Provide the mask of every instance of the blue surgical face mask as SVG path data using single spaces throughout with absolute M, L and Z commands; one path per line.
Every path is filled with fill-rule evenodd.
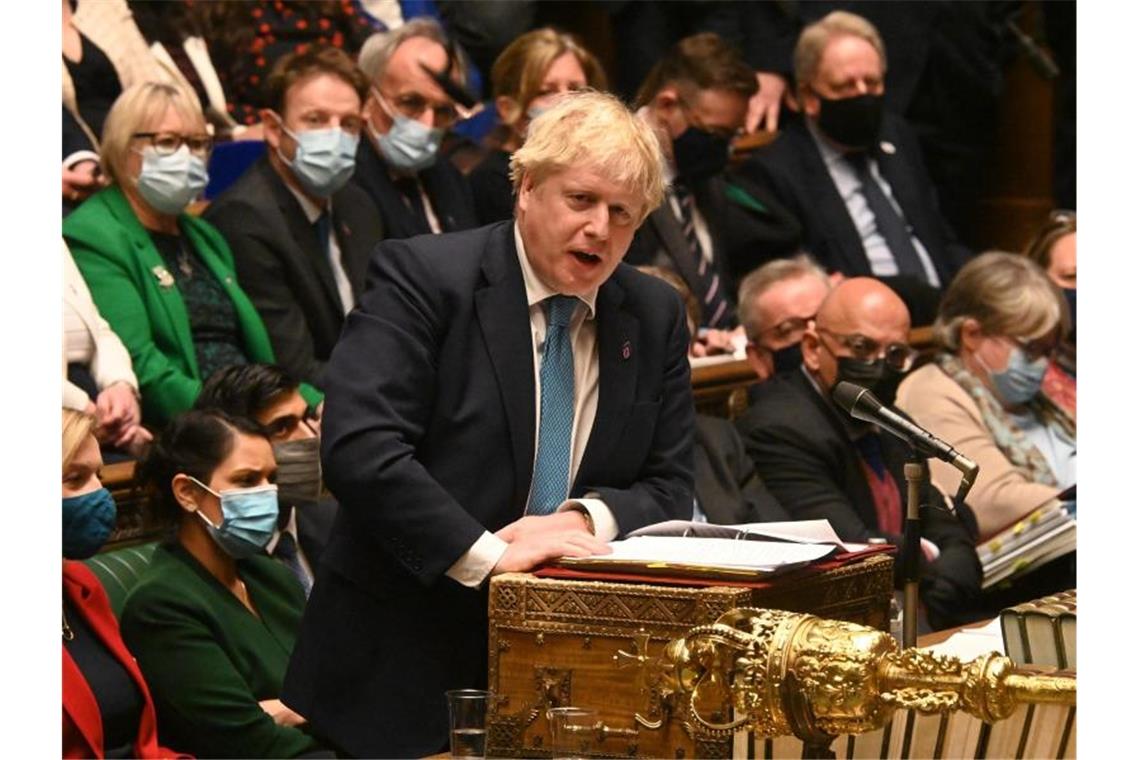
M 263 552 L 274 533 L 278 517 L 277 486 L 273 485 L 242 489 L 230 489 L 217 493 L 191 476 L 187 477 L 208 492 L 218 497 L 222 512 L 222 525 L 214 525 L 199 509 L 195 512 L 206 525 L 211 538 L 229 555 L 235 559 L 243 559 Z
M 105 487 L 87 493 L 62 499 L 62 553 L 65 558 L 80 560 L 93 556 L 106 541 L 114 528 L 116 517 L 116 506 L 112 496 Z
M 145 202 L 161 213 L 172 215 L 180 214 L 189 203 L 201 194 L 209 181 L 205 161 L 201 158 L 192 154 L 186 145 L 182 145 L 178 150 L 169 155 L 159 155 L 152 145 L 140 151 L 143 159 L 141 171 L 136 184 L 139 193 Z
M 415 120 L 393 112 L 384 99 L 374 88 L 377 100 L 394 123 L 386 134 L 380 134 L 369 120 L 368 127 L 386 161 L 395 168 L 411 172 L 417 172 L 427 168 L 434 164 L 445 131 L 438 128 L 430 128 Z
M 988 372 L 999 399 L 1008 405 L 1018 405 L 1028 402 L 1039 392 L 1048 366 L 1048 358 L 1043 356 L 1030 363 L 1021 347 L 1015 345 L 1011 349 L 1006 369 L 1000 372 L 995 372 L 979 359 Z
M 277 154 L 282 161 L 288 165 L 299 182 L 313 195 L 322 198 L 329 197 L 344 187 L 351 178 L 355 168 L 355 158 L 360 136 L 349 134 L 339 127 L 311 130 L 295 133 L 288 129 L 278 116 L 282 131 L 295 140 L 296 146 L 293 161 L 286 159 L 278 145 Z

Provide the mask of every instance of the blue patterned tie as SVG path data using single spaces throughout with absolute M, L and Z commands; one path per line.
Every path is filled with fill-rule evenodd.
M 574 417 L 574 368 L 573 353 L 569 333 L 569 324 L 579 299 L 559 295 L 547 299 L 547 330 L 543 350 L 540 374 L 541 405 L 537 452 L 529 510 L 530 514 L 541 515 L 552 513 L 566 498 L 568 491 L 571 439 Z

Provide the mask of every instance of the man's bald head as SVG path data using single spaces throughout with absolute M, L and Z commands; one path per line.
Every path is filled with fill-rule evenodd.
M 856 356 L 851 346 L 861 343 L 873 342 L 884 347 L 891 343 L 907 343 L 910 326 L 910 316 L 905 304 L 894 291 L 876 279 L 861 277 L 845 280 L 832 289 L 820 307 L 814 325 L 805 333 L 803 345 L 804 363 L 826 390 L 834 386 L 837 377 L 839 358 Z

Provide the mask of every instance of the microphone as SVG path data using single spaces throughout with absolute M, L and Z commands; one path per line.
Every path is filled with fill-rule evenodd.
M 961 503 L 976 479 L 979 469 L 975 462 L 957 451 L 951 446 L 880 402 L 868 389 L 847 381 L 840 381 L 833 390 L 832 398 L 838 405 L 856 419 L 875 424 L 909 443 L 922 455 L 937 458 L 950 464 L 963 474 L 954 502 Z

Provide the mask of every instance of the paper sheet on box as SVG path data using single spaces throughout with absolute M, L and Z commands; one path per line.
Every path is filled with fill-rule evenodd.
M 649 563 L 661 562 L 699 566 L 714 566 L 737 567 L 769 572 L 791 565 L 798 565 L 819 559 L 834 551 L 834 545 L 822 545 L 716 538 L 640 536 L 610 543 L 613 553 L 606 555 L 596 555 L 587 559 Z

